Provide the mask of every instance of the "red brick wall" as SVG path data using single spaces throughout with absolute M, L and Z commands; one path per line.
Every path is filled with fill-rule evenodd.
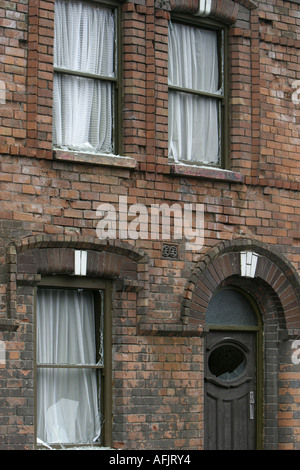
M 280 318 L 270 329 L 285 329 L 285 311 L 293 310 L 294 319 L 300 316 L 298 274 L 300 265 L 299 146 L 299 125 L 300 105 L 292 101 L 294 81 L 299 80 L 299 3 L 277 0 L 256 2 L 259 8 L 252 8 L 253 2 L 239 0 L 239 12 L 235 23 L 229 26 L 230 148 L 230 174 L 199 169 L 191 175 L 186 167 L 180 175 L 171 173 L 167 159 L 168 137 L 167 30 L 171 7 L 163 1 L 158 9 L 152 0 L 122 3 L 122 154 L 137 159 L 136 169 L 53 160 L 51 137 L 53 19 L 53 1 L 3 1 L 0 11 L 1 52 L 0 77 L 6 88 L 5 104 L 0 105 L 0 311 L 3 330 L 0 335 L 7 348 L 6 364 L 0 368 L 0 449 L 30 448 L 34 445 L 33 294 L 37 271 L 30 250 L 62 247 L 69 250 L 79 246 L 96 251 L 100 258 L 103 249 L 96 235 L 96 209 L 101 202 L 118 203 L 119 195 L 128 196 L 128 204 L 189 203 L 205 204 L 205 237 L 203 249 L 198 253 L 187 252 L 180 242 L 178 260 L 162 258 L 162 241 L 140 240 L 111 244 L 111 250 L 125 258 L 121 277 L 140 282 L 115 283 L 114 298 L 113 363 L 114 387 L 114 420 L 113 439 L 116 446 L 127 448 L 203 449 L 203 353 L 202 324 L 186 326 L 182 312 L 190 315 L 189 305 L 196 277 L 215 255 L 220 243 L 234 252 L 243 242 L 267 251 L 269 259 L 283 270 L 292 286 L 293 305 L 276 302 L 270 294 L 272 316 Z M 280 374 L 276 372 L 277 354 L 268 364 L 274 371 L 272 381 L 278 396 L 272 403 L 272 414 L 266 410 L 265 420 L 269 424 L 264 446 L 271 448 L 299 449 L 299 368 L 291 363 L 291 342 L 299 333 L 299 320 L 295 320 L 278 352 Z M 185 10 L 188 2 L 174 2 L 172 9 Z M 23 261 L 16 262 L 16 252 L 22 253 Z M 276 292 L 275 281 L 268 285 Z M 109 276 L 105 269 L 100 275 Z

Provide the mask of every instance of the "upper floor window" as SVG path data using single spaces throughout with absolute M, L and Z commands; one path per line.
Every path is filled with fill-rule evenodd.
M 208 29 L 197 25 L 193 25 L 176 22 L 169 22 L 169 70 L 168 74 L 169 84 L 169 158 L 175 161 L 190 162 L 207 165 L 219 166 L 223 165 L 223 145 L 224 133 L 223 128 L 225 91 L 224 74 L 224 30 Z
M 56 148 L 96 153 L 115 153 L 116 126 L 115 117 L 115 98 L 117 78 L 116 23 L 116 12 L 114 8 L 103 7 L 98 3 L 70 0 L 56 0 L 55 7 L 54 73 L 53 133 L 53 143 Z

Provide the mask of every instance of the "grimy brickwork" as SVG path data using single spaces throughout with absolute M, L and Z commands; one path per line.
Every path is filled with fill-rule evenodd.
M 213 2 L 214 18 L 228 24 L 230 171 L 174 165 L 168 163 L 168 22 L 173 12 L 193 15 L 199 2 L 186 0 L 167 1 L 141 0 L 121 2 L 122 121 L 122 155 L 132 158 L 127 163 L 108 157 L 92 163 L 86 156 L 52 153 L 52 109 L 54 0 L 3 0 L 0 7 L 0 80 L 6 91 L 0 105 L 0 336 L 6 347 L 5 363 L 0 363 L 0 448 L 10 450 L 33 449 L 35 444 L 34 296 L 37 283 L 44 274 L 71 274 L 74 249 L 83 249 L 89 252 L 89 275 L 113 279 L 113 421 L 112 442 L 114 447 L 128 449 L 204 449 L 204 353 L 205 309 L 215 289 L 232 281 L 246 289 L 259 303 L 265 328 L 263 355 L 265 380 L 263 415 L 263 449 L 300 449 L 300 366 L 292 362 L 292 342 L 300 336 L 300 203 L 299 127 L 300 111 L 297 90 L 300 84 L 300 31 L 299 2 L 278 0 L 258 1 L 242 0 Z M 204 205 L 204 246 L 198 253 L 187 251 L 179 241 L 177 259 L 163 258 L 161 240 L 137 240 L 101 242 L 96 235 L 96 209 L 100 203 L 118 204 L 119 196 L 128 196 L 128 204 L 195 203 Z M 257 278 L 251 281 L 240 278 L 239 252 L 249 248 L 261 255 Z

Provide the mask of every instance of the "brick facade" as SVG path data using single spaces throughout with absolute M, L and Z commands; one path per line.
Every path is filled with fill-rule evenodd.
M 264 381 L 262 415 L 263 449 L 300 449 L 300 365 L 291 361 L 293 342 L 300 338 L 300 204 L 299 128 L 300 106 L 297 93 L 300 77 L 299 1 L 230 0 L 212 1 L 212 18 L 228 26 L 230 163 L 227 170 L 168 163 L 168 22 L 173 12 L 193 15 L 198 9 L 198 2 L 186 0 L 165 1 L 141 0 L 121 2 L 122 88 L 122 155 L 94 157 L 90 155 L 52 150 L 52 119 L 54 0 L 12 0 L 2 2 L 0 9 L 1 54 L 0 79 L 5 84 L 5 98 L 0 105 L 0 338 L 6 349 L 5 363 L 0 363 L 0 448 L 10 450 L 33 449 L 35 444 L 34 302 L 36 286 L 44 275 L 74 275 L 74 250 L 87 250 L 87 276 L 112 280 L 113 328 L 112 334 L 113 414 L 112 445 L 118 449 L 204 449 L 204 343 L 206 332 L 205 311 L 213 294 L 219 286 L 237 286 L 252 296 L 259 307 L 264 327 L 263 357 Z M 128 205 L 139 203 L 150 209 L 151 204 L 204 204 L 204 246 L 197 252 L 185 251 L 184 241 L 165 241 L 178 247 L 176 258 L 162 256 L 164 241 L 149 239 L 100 241 L 97 236 L 97 208 L 102 202 L 118 206 L 120 196 L 127 196 Z M 258 262 L 254 279 L 241 274 L 241 252 L 257 253 Z

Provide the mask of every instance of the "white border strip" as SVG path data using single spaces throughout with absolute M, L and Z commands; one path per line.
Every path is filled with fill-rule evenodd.
M 258 258 L 258 256 L 256 253 L 248 251 L 249 252 L 241 252 L 240 255 L 241 272 L 241 276 L 245 277 L 254 278 L 255 276 Z
M 212 2 L 212 0 L 200 0 L 199 2 L 199 6 L 196 16 L 209 16 L 211 12 Z

